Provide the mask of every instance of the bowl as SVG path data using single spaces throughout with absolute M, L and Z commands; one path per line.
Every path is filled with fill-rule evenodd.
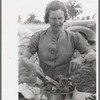
M 65 92 L 63 93 L 59 92 L 47 91 L 46 91 L 44 87 L 45 87 L 43 82 L 41 85 L 41 90 L 46 97 L 50 100 L 69 100 L 72 94 L 73 94 L 74 88 L 72 85 L 69 85 L 69 92 L 68 90 L 65 94 Z

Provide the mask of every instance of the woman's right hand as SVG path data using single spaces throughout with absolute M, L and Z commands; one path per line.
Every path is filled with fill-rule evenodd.
M 44 76 L 44 73 L 42 69 L 39 65 L 40 64 L 33 63 L 33 68 L 32 66 L 33 73 L 36 73 L 41 75 Z
M 33 74 L 39 73 L 43 75 L 44 75 L 42 68 L 39 66 L 39 64 L 31 62 L 29 59 L 31 58 L 32 54 L 28 51 L 26 50 L 21 58 L 21 63 L 28 69 L 33 72 Z
M 39 73 L 44 75 L 42 68 L 39 66 L 39 64 L 31 62 L 27 57 L 25 57 L 21 59 L 21 61 L 22 65 L 28 69 L 28 70 L 34 74 L 35 74 Z

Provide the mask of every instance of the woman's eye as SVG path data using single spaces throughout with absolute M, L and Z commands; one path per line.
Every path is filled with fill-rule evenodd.
M 59 20 L 62 20 L 62 18 L 59 18 Z
M 51 19 L 56 20 L 56 18 L 53 18 Z

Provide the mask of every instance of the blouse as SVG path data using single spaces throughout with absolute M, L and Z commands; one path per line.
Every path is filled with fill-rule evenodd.
M 69 66 L 70 62 L 76 48 L 80 53 L 83 53 L 90 49 L 91 47 L 88 43 L 86 39 L 79 33 L 77 32 L 73 32 L 65 30 L 62 28 L 60 32 L 57 34 L 53 33 L 53 31 L 49 28 L 46 30 L 42 30 L 44 31 L 37 32 L 34 34 L 33 34 L 29 45 L 28 52 L 29 52 L 33 55 L 36 51 L 37 53 L 39 58 L 39 62 L 40 66 L 43 70 L 46 75 L 52 78 L 54 78 L 54 76 L 61 75 L 63 75 L 68 74 Z

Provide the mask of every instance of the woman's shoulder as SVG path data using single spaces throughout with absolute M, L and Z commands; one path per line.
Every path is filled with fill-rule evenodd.
M 65 30 L 66 34 L 68 34 L 70 36 L 78 38 L 83 37 L 85 38 L 80 32 L 68 30 L 67 29 Z
M 47 29 L 39 31 L 38 31 L 33 34 L 32 36 L 40 36 L 46 33 Z
M 79 41 L 84 40 L 85 41 L 86 40 L 85 37 L 84 38 L 80 32 L 77 32 L 66 30 L 65 31 L 69 38 L 74 39 L 72 40 L 77 41 L 81 40 Z
M 74 35 L 79 34 L 79 32 L 75 32 L 70 30 L 65 29 L 65 32 L 70 35 Z
M 39 31 L 38 31 L 32 34 L 32 38 L 35 38 L 33 37 L 38 38 L 39 38 L 44 34 L 46 33 L 47 29 Z
M 69 31 L 70 30 L 65 29 L 65 33 L 69 36 L 72 37 L 76 37 L 81 33 L 77 32 Z

